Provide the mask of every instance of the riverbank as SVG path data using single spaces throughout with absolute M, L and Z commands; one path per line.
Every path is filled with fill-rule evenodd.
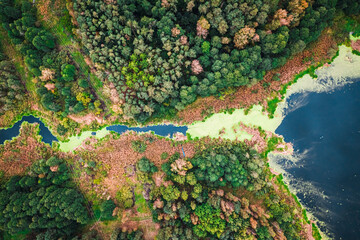
M 283 143 L 279 141 L 277 136 L 272 135 L 281 122 L 284 116 L 284 112 L 287 108 L 286 102 L 291 95 L 305 91 L 330 91 L 342 86 L 351 82 L 347 79 L 343 77 L 350 73 L 353 76 L 360 73 L 358 69 L 353 66 L 359 64 L 360 57 L 352 54 L 351 49 L 341 45 L 338 57 L 329 65 L 316 70 L 317 79 L 313 79 L 310 75 L 306 75 L 298 79 L 296 83 L 292 85 L 287 89 L 284 101 L 279 103 L 278 107 L 275 112 L 273 119 L 269 117 L 260 105 L 255 106 L 248 111 L 241 109 L 235 110 L 231 113 L 223 113 L 215 114 L 207 119 L 203 122 L 196 122 L 189 126 L 189 133 L 191 138 L 202 138 L 208 136 L 215 138 L 220 137 L 224 139 L 247 141 L 250 144 L 255 144 L 258 152 L 260 139 L 264 139 L 267 146 L 270 144 L 277 146 L 286 152 L 289 148 L 281 147 Z M 64 146 L 58 149 L 65 151 L 78 146 L 86 139 L 93 136 L 91 130 L 79 138 L 77 136 L 70 139 Z M 100 139 L 109 133 L 104 127 L 102 131 L 97 132 L 93 139 Z M 323 78 L 331 81 L 318 81 Z M 112 152 L 111 148 L 106 151 Z M 89 141 L 90 144 L 95 141 Z M 276 148 L 270 150 L 273 152 Z
M 15 152 L 18 146 L 17 142 L 25 146 L 32 146 L 32 138 L 40 145 L 27 150 L 27 156 L 42 158 L 46 159 L 54 155 L 65 159 L 71 170 L 71 176 L 87 199 L 88 205 L 95 216 L 89 227 L 94 228 L 98 231 L 107 239 L 115 227 L 134 229 L 132 228 L 142 229 L 147 239 L 153 239 L 159 229 L 152 220 L 152 214 L 147 205 L 148 198 L 146 192 L 150 184 L 157 187 L 169 184 L 164 178 L 164 173 L 161 166 L 165 163 L 176 159 L 186 161 L 195 156 L 201 156 L 202 151 L 207 151 L 207 147 L 212 145 L 225 149 L 233 144 L 239 147 L 244 146 L 240 143 L 222 139 L 203 138 L 198 140 L 189 140 L 177 141 L 147 133 L 139 134 L 130 131 L 120 135 L 115 133 L 108 134 L 104 139 L 87 142 L 81 147 L 70 153 L 64 153 L 56 149 L 50 149 L 48 145 L 39 141 L 38 131 L 34 132 L 29 132 L 6 145 L 6 153 L 10 157 L 20 153 Z M 262 226 L 267 226 L 271 234 L 279 237 L 283 236 L 287 228 L 279 222 L 279 217 L 272 214 L 273 209 L 262 202 L 269 201 L 277 206 L 280 211 L 289 211 L 293 220 L 299 226 L 295 229 L 303 239 L 312 239 L 311 231 L 306 220 L 302 214 L 302 210 L 283 185 L 276 181 L 262 158 L 255 157 L 254 162 L 264 169 L 261 178 L 269 182 L 262 187 L 269 189 L 263 194 L 256 195 L 253 191 L 240 187 L 229 196 L 237 196 L 243 202 L 249 205 L 241 215 L 245 221 L 250 222 L 249 228 L 256 230 Z M 117 204 L 117 210 L 112 214 L 113 218 L 107 222 L 98 221 L 96 210 L 102 202 L 111 199 Z M 154 174 L 152 178 L 138 170 L 138 160 L 144 156 L 158 167 L 159 171 Z M 286 204 L 280 206 L 271 196 L 275 194 Z M 248 155 L 246 159 L 242 159 L 244 166 L 253 164 Z M 21 132 L 28 126 L 34 129 L 39 129 L 36 125 L 24 123 Z M 249 150 L 252 158 L 258 155 L 254 152 Z M 132 202 L 124 207 L 124 199 Z M 25 174 L 27 167 L 23 167 L 21 174 Z M 10 159 L 8 164 L 19 163 Z M 6 165 L 0 165 L 0 169 L 6 169 Z M 122 197 L 124 192 L 127 197 Z
M 270 118 L 261 105 L 255 105 L 248 111 L 241 109 L 237 109 L 229 113 L 220 113 L 212 115 L 204 121 L 195 122 L 189 126 L 188 132 L 192 138 L 209 136 L 215 138 L 219 137 L 234 140 L 250 140 L 255 137 L 259 143 L 259 138 L 257 138 L 257 132 L 259 128 L 282 138 L 282 136 L 276 135 L 275 131 L 279 126 L 290 109 L 293 110 L 300 107 L 307 102 L 302 101 L 294 102 L 289 102 L 290 97 L 297 94 L 303 94 L 309 92 L 314 92 L 316 93 L 333 91 L 340 88 L 345 85 L 353 83 L 353 79 L 360 77 L 360 56 L 354 55 L 351 48 L 341 45 L 339 49 L 338 55 L 330 64 L 326 64 L 314 70 L 314 74 L 307 74 L 297 79 L 297 81 L 286 89 L 286 93 L 282 99 L 278 104 L 273 118 Z M 270 167 L 280 173 L 284 173 L 280 165 L 274 164 L 271 160 L 273 155 L 270 155 Z M 244 124 L 254 130 L 250 135 L 248 129 L 238 129 L 238 131 L 234 131 L 240 124 Z M 286 183 L 291 185 L 286 177 L 285 179 Z M 297 191 L 290 188 L 293 193 Z M 314 75 L 318 77 L 313 78 Z
M 203 136 L 217 137 L 221 131 L 225 132 L 220 137 L 232 140 L 238 139 L 243 140 L 248 139 L 252 136 L 243 131 L 233 131 L 235 124 L 242 123 L 255 128 L 260 127 L 265 131 L 274 132 L 281 123 L 284 117 L 284 112 L 287 107 L 287 101 L 293 94 L 308 92 L 322 92 L 331 91 L 344 85 L 352 83 L 351 78 L 355 78 L 360 75 L 360 68 L 358 67 L 360 63 L 360 56 L 353 54 L 351 48 L 341 45 L 337 55 L 332 61 L 323 65 L 319 65 L 319 69 L 312 69 L 316 74 L 314 79 L 314 74 L 308 74 L 299 73 L 300 78 L 295 76 L 296 81 L 293 85 L 288 85 L 281 97 L 273 117 L 271 118 L 268 113 L 264 111 L 265 105 L 252 105 L 251 109 L 236 109 L 230 112 L 218 113 L 211 116 L 202 121 L 196 121 L 189 125 L 188 133 L 193 137 L 205 137 Z M 304 73 L 310 72 L 308 70 L 304 70 Z
M 251 87 L 244 87 L 230 90 L 236 93 L 222 95 L 219 99 L 214 97 L 200 98 L 180 112 L 171 120 L 158 120 L 147 123 L 152 125 L 159 124 L 168 124 L 181 125 L 190 124 L 195 121 L 199 121 L 214 113 L 225 111 L 228 109 L 249 108 L 254 105 L 258 104 L 263 105 L 266 109 L 268 98 L 276 96 L 277 92 L 283 88 L 283 85 L 292 80 L 294 75 L 305 69 L 309 66 L 323 60 L 327 61 L 329 58 L 328 54 L 330 49 L 336 49 L 336 43 L 327 29 L 317 41 L 313 43 L 303 52 L 290 59 L 283 67 L 271 71 L 266 74 L 264 80 Z M 68 137 L 78 135 L 86 131 L 93 131 L 116 124 L 122 124 L 134 127 L 141 127 L 142 125 L 129 119 L 125 119 L 120 115 L 116 115 L 113 111 L 109 116 L 104 113 L 97 116 L 91 113 L 82 114 L 71 117 L 61 118 L 55 114 L 45 110 L 37 104 L 31 104 L 31 107 L 26 114 L 32 114 L 37 117 L 41 118 L 44 123 L 49 127 L 54 135 L 60 140 L 65 141 Z M 60 135 L 57 131 L 58 124 L 65 126 L 68 130 L 64 135 Z M 7 127 L 14 124 L 15 120 L 4 122 L 0 116 L 0 126 Z M 23 116 L 19 114 L 15 119 L 19 119 Z
M 246 109 L 250 108 L 254 105 L 261 105 L 267 108 L 267 100 L 278 95 L 283 86 L 293 80 L 296 75 L 314 65 L 316 65 L 320 62 L 328 62 L 337 50 L 337 43 L 332 37 L 330 29 L 326 29 L 318 40 L 313 43 L 305 50 L 287 61 L 285 65 L 277 69 L 270 71 L 265 75 L 264 79 L 251 87 L 240 87 L 235 93 L 224 96 L 223 99 L 214 97 L 200 98 L 194 103 L 188 106 L 178 114 L 182 122 L 190 124 L 196 121 L 201 121 L 210 112 L 211 114 L 220 112 L 229 109 Z
M 54 152 L 50 145 L 42 142 L 42 137 L 43 136 L 39 135 L 40 129 L 38 124 L 31 124 L 24 122 L 21 126 L 19 135 L 6 142 L 0 146 L 0 176 L 3 176 L 7 178 L 14 175 L 19 175 L 24 174 L 27 170 L 27 168 L 31 166 L 33 162 L 44 157 L 45 152 L 53 156 Z

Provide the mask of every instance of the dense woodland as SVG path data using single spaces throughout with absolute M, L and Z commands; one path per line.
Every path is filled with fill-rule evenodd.
M 280 1 L 268 0 L 234 0 L 224 1 L 216 0 L 206 1 L 184 0 L 179 1 L 171 0 L 125 0 L 93 1 L 75 0 L 73 6 L 84 48 L 96 65 L 99 78 L 106 79 L 114 84 L 122 101 L 125 115 L 133 117 L 142 122 L 152 116 L 163 116 L 171 114 L 191 103 L 199 96 L 217 95 L 227 88 L 253 84 L 261 80 L 266 71 L 283 65 L 289 57 L 301 51 L 311 42 L 317 39 L 324 28 L 330 24 L 337 10 L 344 9 L 347 14 L 359 14 L 359 4 L 354 1 L 323 0 L 319 1 L 293 0 Z
M 82 42 L 82 50 L 93 62 L 99 78 L 105 83 L 116 88 L 120 101 L 120 106 L 124 115 L 141 122 L 158 117 L 162 118 L 172 116 L 178 111 L 196 100 L 198 96 L 204 97 L 212 95 L 220 96 L 236 87 L 251 85 L 261 80 L 267 71 L 283 65 L 289 57 L 301 51 L 311 42 L 317 39 L 325 27 L 330 25 L 337 11 L 343 11 L 346 15 L 359 14 L 360 10 L 359 2 L 348 0 L 343 1 L 331 0 L 314 1 L 302 0 L 240 0 L 223 1 L 169 0 L 124 0 L 92 1 L 74 0 L 67 6 L 75 11 L 74 27 L 71 23 L 69 12 L 64 8 L 68 18 L 63 24 L 64 32 L 73 43 L 77 41 L 71 31 L 71 27 Z M 38 99 L 45 109 L 56 113 L 56 117 L 61 120 L 70 114 L 93 112 L 99 114 L 106 108 L 97 95 L 90 82 L 90 72 L 81 70 L 76 54 L 64 45 L 55 33 L 44 26 L 40 20 L 36 5 L 29 1 L 0 0 L 0 21 L 16 51 L 23 57 L 23 63 L 28 73 L 24 81 L 33 83 L 27 84 L 29 92 L 36 92 Z M 13 93 L 8 98 L 3 96 L 3 102 L 13 102 Z M 63 136 L 67 130 L 61 125 L 58 133 Z
M 57 40 L 51 32 L 43 27 L 37 17 L 36 8 L 28 1 L 19 1 L 15 4 L 13 0 L 0 0 L 0 19 L 2 26 L 7 32 L 10 39 L 22 56 L 26 66 L 30 73 L 34 78 L 32 80 L 36 86 L 36 91 L 39 97 L 41 104 L 48 110 L 58 113 L 60 117 L 66 117 L 68 114 L 81 112 L 89 108 L 93 110 L 99 108 L 100 103 L 92 93 L 89 84 L 88 77 L 78 70 L 70 52 L 60 46 L 57 45 Z
M 256 152 L 248 149 L 243 144 L 227 143 L 209 147 L 190 159 L 182 158 L 177 154 L 171 156 L 168 162 L 162 165 L 162 170 L 167 174 L 161 186 L 157 184 L 150 194 L 154 221 L 160 221 L 161 227 L 157 239 L 250 239 L 254 236 L 258 239 L 271 239 L 284 236 L 288 239 L 301 239 L 300 232 L 302 228 L 301 222 L 293 206 L 285 203 L 285 199 L 280 199 L 269 180 L 265 165 L 265 160 L 260 158 Z
M 40 160 L 32 165 L 28 174 L 24 176 L 14 176 L 8 180 L 6 184 L 0 189 L 0 229 L 13 234 L 20 232 L 27 232 L 31 231 L 41 233 L 39 237 L 43 234 L 53 236 L 52 240 L 57 236 L 69 236 L 77 230 L 77 226 L 88 223 L 89 217 L 83 196 L 75 189 L 75 185 L 70 179 L 70 174 L 66 164 L 63 160 L 56 157 L 52 157 L 46 160 Z
M 1 51 L 4 46 L 0 46 L 0 115 L 4 114 L 6 111 L 10 111 L 15 108 L 24 100 L 26 91 L 25 88 L 24 83 L 22 82 L 20 77 L 13 62 L 9 60 L 7 56 L 1 52 Z
M 153 222 L 160 224 L 156 234 L 156 239 L 283 239 L 305 239 L 304 230 L 305 221 L 300 208 L 286 191 L 279 189 L 280 185 L 274 188 L 278 178 L 272 179 L 265 159 L 242 143 L 226 141 L 206 143 L 201 140 L 196 142 L 196 153 L 192 158 L 185 157 L 178 152 L 171 155 L 162 154 L 163 163 L 159 168 L 147 157 L 139 158 L 134 169 L 139 182 L 136 188 L 140 188 L 141 196 Z M 75 178 L 73 165 L 71 172 L 64 159 L 53 156 L 47 159 L 42 159 L 33 163 L 25 175 L 21 176 L 16 175 L 9 178 L 0 178 L 0 240 L 4 231 L 7 236 L 27 236 L 33 239 L 41 240 L 58 238 L 75 240 L 86 239 L 137 240 L 144 239 L 144 234 L 141 229 L 121 229 L 122 217 L 113 213 L 133 209 L 144 212 L 135 206 L 135 196 L 134 187 L 129 188 L 127 184 L 123 185 L 115 198 L 101 199 L 100 195 L 89 201 L 81 194 L 89 190 L 81 189 L 82 193 L 77 189 L 78 185 L 71 178 Z M 119 224 L 112 225 L 110 234 L 105 236 L 92 227 L 103 221 L 106 225 L 117 220 Z M 88 161 L 80 174 L 94 175 L 99 167 L 99 163 Z M 77 157 L 71 153 L 71 157 L 76 159 L 85 158 L 85 152 Z M 143 153 L 142 148 L 136 148 L 134 152 Z M 145 146 L 150 142 L 138 140 Z
M 74 32 L 81 38 L 83 50 L 95 65 L 97 76 L 105 83 L 115 86 L 125 115 L 143 123 L 151 117 L 166 117 L 174 114 L 200 97 L 223 94 L 230 88 L 251 85 L 261 80 L 267 71 L 283 65 L 289 57 L 300 52 L 310 43 L 317 39 L 325 27 L 330 25 L 337 11 L 342 11 L 347 15 L 360 14 L 360 4 L 352 0 L 239 0 L 222 1 L 218 0 L 73 0 L 69 7 L 74 9 L 76 28 Z M 144 157 L 148 146 L 155 138 L 150 138 L 145 141 L 133 141 L 130 148 L 140 156 L 133 170 L 137 183 L 145 192 L 140 197 L 155 223 L 160 224 L 156 239 L 296 239 L 305 239 L 304 228 L 306 222 L 301 210 L 281 185 L 281 181 L 270 173 L 266 160 L 255 151 L 238 142 L 221 141 L 216 144 L 206 144 L 200 140 L 196 143 L 198 148 L 194 157 L 186 158 L 178 152 L 170 156 L 165 152 L 160 156 L 164 164 L 156 166 L 153 160 Z M 134 208 L 136 200 L 134 189 L 124 185 L 117 193 L 115 197 L 104 200 L 99 196 L 94 202 L 88 202 L 84 192 L 73 180 L 77 177 L 68 166 L 68 162 L 83 161 L 72 154 L 73 160 L 52 157 L 35 161 L 26 174 L 4 178 L 0 173 L 0 239 L 18 234 L 34 239 L 105 239 L 95 230 L 91 230 L 90 226 L 119 220 L 115 212 Z M 23 62 L 14 63 L 10 57 L 0 53 L 0 114 L 10 110 L 24 99 L 26 91 L 35 91 L 42 105 L 61 119 L 69 115 L 91 111 L 101 112 L 101 104 L 90 83 L 88 73 L 82 72 L 72 53 L 62 45 L 53 32 L 45 27 L 39 19 L 36 7 L 29 1 L 0 0 L 0 21 L 8 36 L 2 36 L 14 46 L 14 50 L 21 55 Z M 82 166 L 80 176 L 89 176 L 93 186 L 102 181 L 93 178 L 97 174 L 106 177 L 107 172 L 100 167 L 99 160 L 92 159 Z M 144 239 L 144 233 L 138 229 L 132 231 L 116 228 L 111 235 L 111 240 Z M 23 79 L 16 67 L 25 64 L 28 79 Z M 60 135 L 66 134 L 67 129 L 60 124 L 57 130 Z M 25 86 L 35 86 L 26 90 Z

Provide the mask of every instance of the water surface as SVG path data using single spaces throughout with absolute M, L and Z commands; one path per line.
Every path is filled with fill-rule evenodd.
M 130 130 L 138 132 L 145 132 L 152 131 L 157 135 L 163 136 L 165 137 L 169 136 L 172 137 L 174 133 L 179 132 L 185 135 L 188 128 L 187 126 L 164 125 L 158 125 L 142 127 L 128 127 L 124 125 L 114 125 L 106 128 L 107 130 L 114 131 L 120 134 L 124 133 L 125 131 Z
M 13 125 L 13 127 L 6 129 L 0 129 L 0 144 L 4 144 L 5 140 L 10 140 L 14 137 L 18 136 L 21 124 L 25 121 L 31 123 L 38 123 L 39 125 L 40 130 L 39 135 L 43 136 L 42 137 L 42 141 L 48 144 L 52 145 L 53 140 L 54 141 L 58 141 L 57 139 L 49 130 L 40 119 L 31 115 L 29 116 L 23 116 L 22 119 L 17 122 Z
M 286 170 L 286 174 L 290 184 L 295 187 L 298 196 L 313 215 L 327 226 L 321 229 L 330 232 L 335 239 L 359 239 L 360 233 L 360 96 L 360 79 L 356 82 L 329 93 L 319 93 L 297 94 L 290 97 L 290 107 L 292 102 L 302 102 L 303 107 L 285 110 L 285 117 L 280 126 L 276 129 L 276 133 L 283 135 L 286 142 L 293 142 L 295 151 L 295 160 L 288 157 L 277 158 L 277 162 Z
M 158 125 L 142 127 L 129 127 L 125 125 L 114 125 L 110 126 L 105 129 L 94 132 L 90 131 L 84 132 L 79 136 L 70 137 L 70 142 L 60 142 L 60 147 L 63 145 L 67 147 L 63 148 L 67 151 L 71 150 L 77 146 L 81 144 L 82 141 L 91 136 L 100 137 L 100 138 L 107 134 L 110 130 L 121 134 L 128 130 L 132 130 L 138 132 L 144 132 L 153 131 L 157 135 L 168 137 L 172 137 L 174 133 L 180 132 L 185 135 L 188 128 L 187 126 L 176 126 L 171 124 L 169 125 Z M 51 145 L 52 145 L 52 141 L 58 141 L 57 139 L 49 130 L 40 119 L 33 116 L 25 116 L 13 125 L 13 127 L 6 129 L 0 129 L 0 144 L 4 144 L 5 140 L 10 140 L 15 137 L 19 135 L 20 125 L 21 127 L 22 122 L 26 121 L 30 123 L 39 123 L 40 131 L 39 133 L 42 137 L 42 141 Z

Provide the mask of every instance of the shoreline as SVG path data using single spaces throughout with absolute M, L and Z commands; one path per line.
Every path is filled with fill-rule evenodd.
M 277 128 L 281 123 L 285 116 L 285 111 L 288 107 L 288 101 L 292 95 L 299 93 L 314 92 L 318 93 L 323 92 L 330 92 L 349 84 L 354 83 L 352 79 L 360 77 L 360 69 L 352 67 L 360 62 L 360 56 L 354 55 L 351 50 L 351 48 L 341 45 L 339 48 L 339 53 L 337 57 L 332 60 L 331 65 L 320 66 L 313 72 L 317 74 L 317 78 L 313 78 L 310 74 L 306 74 L 300 78 L 295 83 L 288 87 L 286 93 L 278 105 L 273 118 L 271 119 L 261 111 L 261 105 L 256 105 L 251 109 L 247 115 L 244 114 L 245 110 L 241 109 L 234 110 L 233 114 L 215 114 L 206 120 L 197 122 L 189 126 L 189 132 L 192 137 L 203 137 L 207 135 L 205 131 L 213 133 L 221 129 L 223 129 L 227 122 L 224 118 L 232 119 L 239 122 L 245 122 L 251 125 L 255 125 L 256 123 L 260 123 L 259 126 L 274 133 Z M 271 154 L 269 157 L 269 167 L 276 172 L 281 174 L 286 173 L 281 167 L 280 165 L 274 165 Z M 313 221 L 314 219 L 316 223 L 320 223 L 309 210 L 304 207 L 305 205 L 301 204 Z M 296 193 L 296 188 L 295 190 L 288 180 L 286 186 L 290 186 L 291 192 Z M 329 235 L 319 230 L 323 238 L 327 239 Z M 214 126 L 214 122 L 220 123 L 220 126 Z M 215 121 L 219 118 L 222 117 L 222 121 Z M 271 151 L 272 154 L 276 154 L 276 151 Z M 234 136 L 230 136 L 229 140 L 235 137 Z M 228 137 L 225 133 L 222 137 Z M 231 126 L 226 128 L 231 129 Z M 198 136 L 193 133 L 198 133 Z
M 283 85 L 286 91 L 285 92 L 277 106 L 273 118 L 269 118 L 269 114 L 264 110 L 265 106 L 257 104 L 251 106 L 250 110 L 242 108 L 234 110 L 230 113 L 224 112 L 216 113 L 208 117 L 201 121 L 196 121 L 189 125 L 180 125 L 176 122 L 165 120 L 164 119 L 163 124 L 154 125 L 143 125 L 145 126 L 173 125 L 176 126 L 188 126 L 189 128 L 187 132 L 192 137 L 206 137 L 204 136 L 216 137 L 221 136 L 233 140 L 250 140 L 252 135 L 244 131 L 232 132 L 234 131 L 233 126 L 241 122 L 246 124 L 244 125 L 259 126 L 266 131 L 275 132 L 276 128 L 280 125 L 283 118 L 284 117 L 282 112 L 286 107 L 285 103 L 290 96 L 300 91 L 302 87 L 293 87 L 296 86 L 305 86 L 308 90 L 317 82 L 308 73 L 310 69 L 307 69 L 294 76 L 293 80 Z M 18 116 L 10 128 L 14 126 L 15 123 L 21 120 L 23 116 L 27 116 L 32 115 L 40 119 L 53 135 L 58 138 L 59 142 L 70 144 L 71 140 L 79 143 L 80 139 L 84 140 L 91 135 L 92 132 L 105 132 L 106 127 L 117 125 L 123 125 L 129 127 L 142 127 L 141 123 L 136 125 L 130 124 L 126 124 L 116 121 L 111 124 L 106 123 L 98 127 L 97 130 L 91 129 L 91 125 L 87 125 L 80 130 L 78 134 L 72 135 L 66 138 L 58 136 L 57 132 L 52 131 L 51 124 L 48 124 L 47 118 L 43 118 L 38 111 L 32 110 Z M 341 45 L 339 48 L 339 56 L 337 56 L 330 62 L 327 65 L 335 63 L 337 64 L 341 63 L 345 53 L 345 50 L 355 58 L 360 57 L 351 53 L 350 48 Z M 324 71 L 323 65 L 318 65 L 316 70 L 313 69 L 314 72 Z M 225 134 L 220 134 L 221 130 L 225 130 Z M 341 72 L 341 75 L 348 72 L 348 70 Z M 326 71 L 333 65 L 327 66 Z M 307 87 L 306 84 L 307 82 L 310 82 Z M 4 130 L 9 128 L 0 128 Z M 221 123 L 220 125 L 216 123 Z
M 300 53 L 287 60 L 287 63 L 282 67 L 269 71 L 263 79 L 255 85 L 260 86 L 252 89 L 264 91 L 262 84 L 265 83 L 271 83 L 270 88 L 269 89 L 265 89 L 266 95 L 262 96 L 254 102 L 249 105 L 244 99 L 235 106 L 220 106 L 219 110 L 217 104 L 222 104 L 232 98 L 240 95 L 244 95 L 244 91 L 251 95 L 252 87 L 241 87 L 236 89 L 235 93 L 228 95 L 224 95 L 224 101 L 217 99 L 213 96 L 204 98 L 200 98 L 193 103 L 187 106 L 185 110 L 179 112 L 171 120 L 167 119 L 154 119 L 144 124 L 136 123 L 132 120 L 121 118 L 117 115 L 111 114 L 111 116 L 100 123 L 95 119 L 89 124 L 84 123 L 83 121 L 77 122 L 69 118 L 69 122 L 79 126 L 73 128 L 69 128 L 69 130 L 65 137 L 57 133 L 56 128 L 57 124 L 62 124 L 64 120 L 61 120 L 51 112 L 50 113 L 37 106 L 32 106 L 22 114 L 18 114 L 16 118 L 21 119 L 22 115 L 33 114 L 37 117 L 41 118 L 42 121 L 48 128 L 53 130 L 51 133 L 59 139 L 66 141 L 65 138 L 77 136 L 83 132 L 92 130 L 95 131 L 109 126 L 118 124 L 130 127 L 141 127 L 151 125 L 172 124 L 176 126 L 182 126 L 191 124 L 197 120 L 205 120 L 209 117 L 201 114 L 197 117 L 199 119 L 194 119 L 181 115 L 187 111 L 192 111 L 191 109 L 195 108 L 199 111 L 204 110 L 199 108 L 199 102 L 210 101 L 210 103 L 205 106 L 210 106 L 218 113 L 229 111 L 231 112 L 234 108 L 241 109 L 251 109 L 254 104 L 258 104 L 263 105 L 266 110 L 268 98 L 274 95 L 274 91 L 278 91 L 291 81 L 302 71 L 315 64 L 310 62 L 303 63 L 299 60 L 310 53 L 317 45 L 321 45 L 325 50 L 321 50 L 318 54 L 318 60 L 321 61 L 327 58 L 326 53 L 335 43 L 327 31 L 330 29 L 325 29 L 322 35 L 306 49 Z M 278 72 L 284 72 L 285 68 L 285 79 L 280 75 L 281 81 L 275 81 L 271 78 Z M 292 67 L 297 65 L 296 61 L 301 65 L 295 73 L 291 69 Z M 83 118 L 92 113 L 90 112 L 83 115 L 76 115 L 77 118 Z M 15 124 L 14 120 L 3 128 L 11 128 L 11 124 Z M 105 118 L 105 114 L 104 115 L 96 116 L 96 118 Z M 286 73 L 286 69 L 290 69 L 291 73 Z M 233 104 L 231 100 L 229 105 Z M 329 42 L 326 44 L 321 42 Z M 96 126 L 96 130 L 92 128 Z M 55 119 L 56 124 L 53 123 Z

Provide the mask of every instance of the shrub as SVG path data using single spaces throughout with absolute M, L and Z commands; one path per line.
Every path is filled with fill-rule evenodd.
M 121 207 L 126 208 L 124 209 L 131 208 L 134 204 L 133 197 L 133 193 L 130 187 L 126 185 L 122 187 L 121 188 L 116 194 L 116 199 L 118 203 L 120 206 Z
M 103 202 L 100 206 L 101 216 L 101 220 L 108 220 L 112 218 L 113 218 L 112 214 L 116 206 L 114 202 L 110 199 Z
M 76 71 L 75 66 L 74 66 L 70 64 L 63 64 L 61 67 L 61 74 L 64 80 L 68 82 L 73 81 L 74 79 L 74 78 Z
M 161 155 L 161 159 L 164 160 L 168 158 L 168 153 L 167 152 L 163 152 Z
M 137 141 L 132 141 L 132 149 L 137 152 L 142 153 L 146 151 L 147 145 L 143 142 L 139 140 L 135 140 Z
M 59 135 L 63 136 L 64 135 L 68 132 L 68 129 L 63 126 L 64 125 L 59 124 L 57 127 L 57 131 Z
M 150 162 L 148 158 L 143 157 L 138 161 L 137 165 L 136 165 L 138 170 L 144 172 L 149 173 L 153 173 L 158 171 L 158 168 L 153 164 L 155 163 Z

